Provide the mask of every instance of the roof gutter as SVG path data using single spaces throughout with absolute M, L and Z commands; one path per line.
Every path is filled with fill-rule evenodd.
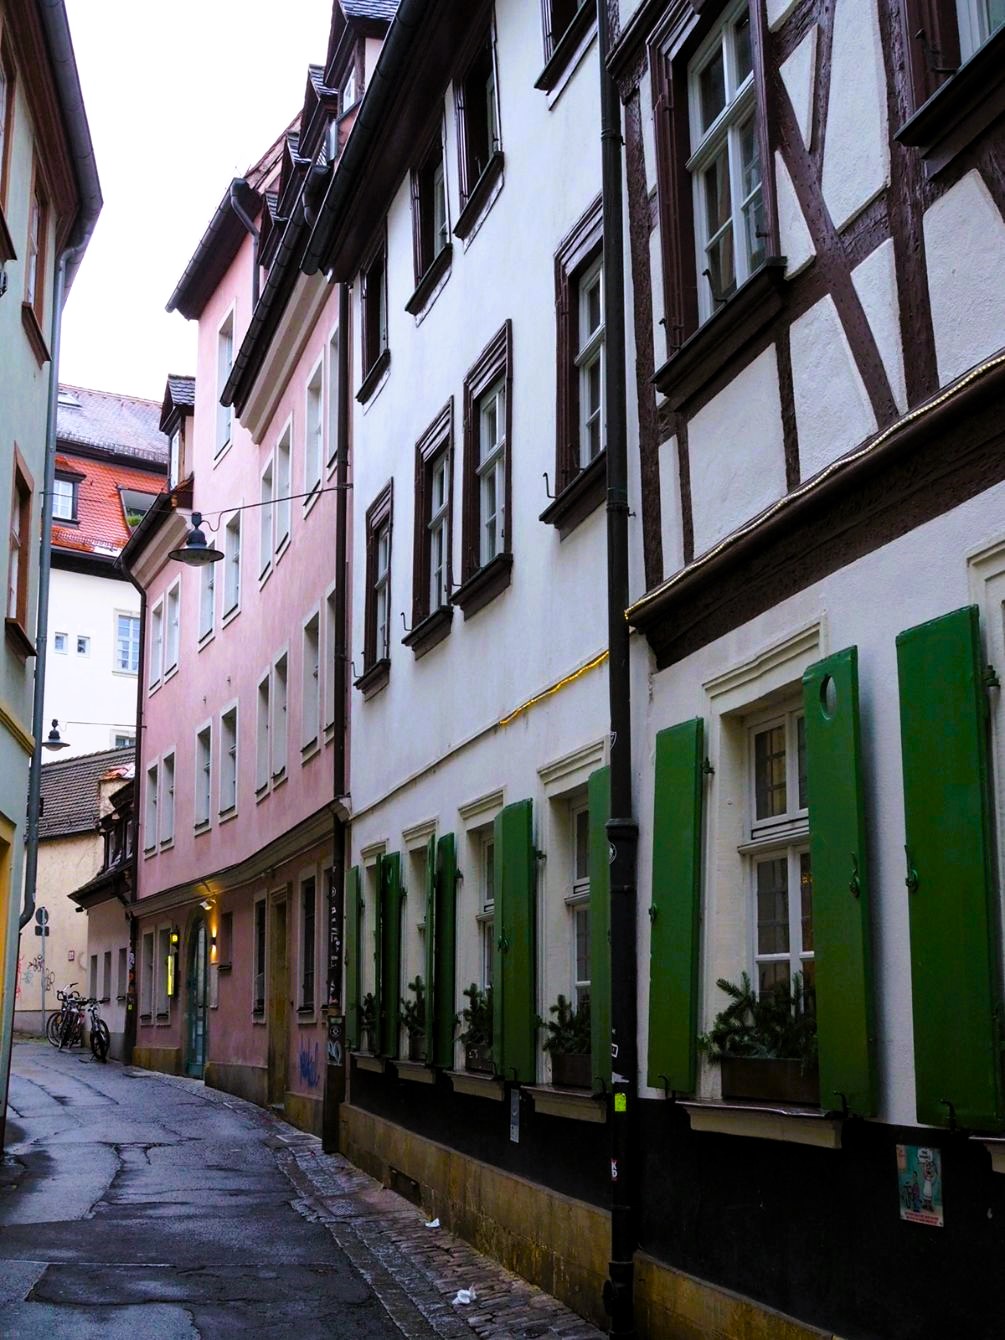
M 431 0 L 402 0 L 390 26 L 355 121 L 321 206 L 301 264 L 304 274 L 313 275 L 326 265 L 336 222 L 345 209 L 358 185 L 387 112 L 398 93 L 407 70 L 414 40 L 431 6 Z

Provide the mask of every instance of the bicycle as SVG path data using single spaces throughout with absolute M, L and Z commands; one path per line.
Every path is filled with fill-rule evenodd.
M 70 1010 L 74 1009 L 74 1004 L 80 997 L 74 989 L 78 983 L 73 982 L 64 990 L 57 990 L 56 994 L 60 1004 L 58 1009 L 50 1013 L 45 1024 L 45 1035 L 48 1043 L 59 1050 L 61 1036 L 64 1023 Z
M 47 1037 L 60 1050 L 79 1044 L 84 1045 L 85 1015 L 89 1012 L 90 1020 L 87 1030 L 90 1048 L 95 1060 L 106 1062 L 110 1045 L 110 1031 L 98 1013 L 98 1002 L 96 998 L 86 998 L 69 990 L 65 994 L 57 993 L 62 1002 L 62 1010 L 55 1013 L 47 1024 Z M 50 1021 L 55 1035 L 55 1042 L 49 1034 Z

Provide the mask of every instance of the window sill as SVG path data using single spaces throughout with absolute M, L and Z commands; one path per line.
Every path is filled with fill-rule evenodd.
M 174 836 L 173 834 L 169 837 L 160 840 L 159 847 L 161 851 L 172 849 L 174 845 Z
M 984 1136 L 970 1135 L 969 1142 L 983 1145 L 991 1160 L 991 1169 L 993 1173 L 1005 1174 L 1005 1139 Z
M 193 825 L 194 835 L 197 837 L 205 834 L 211 830 L 211 824 L 209 820 L 205 820 Z
M 157 849 L 156 845 L 151 847 L 145 847 L 143 853 L 145 860 L 157 855 Z
M 50 361 L 50 354 L 40 325 L 35 312 L 31 304 L 27 302 L 22 302 L 21 311 L 22 324 L 39 367 Z
M 232 963 L 228 961 L 229 962 L 221 962 L 215 965 L 219 974 L 229 974 L 232 970 Z
M 399 1060 L 394 1063 L 399 1079 L 404 1081 L 429 1085 L 436 1085 L 436 1071 L 424 1064 L 425 1063 Z
M 241 605 L 239 603 L 223 614 L 221 621 L 221 627 L 225 628 L 241 613 Z
M 529 1094 L 539 1114 L 593 1123 L 606 1123 L 607 1117 L 606 1098 L 585 1091 L 544 1085 L 540 1086 L 526 1086 L 524 1092 Z
M 587 518 L 606 498 L 606 451 L 602 451 L 588 466 L 581 470 L 540 515 L 539 520 L 558 528 L 559 538 L 563 540 Z
M 905 123 L 895 134 L 895 139 L 903 144 L 918 148 L 924 160 L 926 176 L 935 176 L 973 143 L 1005 110 L 1005 28 L 1001 28 L 985 42 Z
M 252 1021 L 253 1025 L 265 1025 L 266 1021 L 264 1007 L 260 1009 L 253 1009 L 252 1014 Z
M 212 468 L 216 468 L 219 463 L 226 457 L 232 445 L 232 437 L 219 446 L 215 453 L 212 463 Z
M 221 825 L 236 818 L 238 814 L 238 809 L 234 805 L 218 812 L 218 821 Z
M 358 678 L 354 682 L 354 687 L 363 693 L 365 699 L 369 699 L 386 687 L 390 677 L 390 659 L 386 657 L 377 661 L 371 666 Z
M 287 781 L 287 771 L 285 765 L 277 772 L 272 774 L 271 784 L 273 789 L 277 788 Z
M 447 1071 L 447 1077 L 456 1093 L 488 1099 L 492 1101 L 503 1101 L 505 1096 L 505 1083 L 500 1079 L 464 1071 Z
M 282 558 L 290 547 L 291 541 L 291 534 L 288 529 L 280 538 L 276 547 L 272 567 L 277 567 Z
M 454 610 L 451 605 L 444 605 L 422 619 L 402 640 L 403 645 L 411 648 L 416 659 L 419 659 L 445 639 L 450 632 Z
M 214 640 L 215 636 L 215 629 L 210 629 L 199 638 L 197 645 L 197 651 L 200 652 Z
M 841 1148 L 843 1119 L 818 1109 L 781 1105 L 766 1105 L 744 1102 L 677 1100 L 677 1105 L 687 1112 L 692 1130 L 809 1145 L 822 1148 L 837 1149 Z
M 5 617 L 5 631 L 7 644 L 16 655 L 23 661 L 30 657 L 36 656 L 36 650 L 33 642 L 17 618 Z
M 453 229 L 454 235 L 463 241 L 469 237 L 480 223 L 494 199 L 493 190 L 503 177 L 504 155 L 500 149 L 493 153 L 477 181 L 470 192 Z
M 303 503 L 303 516 L 306 518 L 314 509 L 321 495 L 321 480 L 317 479 L 313 484 L 307 497 Z
M 147 1024 L 152 1021 L 152 1016 L 149 1012 L 139 1015 L 139 1022 Z
M 256 804 L 259 804 L 269 796 L 270 792 L 270 787 L 268 782 L 256 788 Z
M 11 236 L 6 221 L 2 207 L 0 207 L 0 264 L 9 261 L 16 261 L 17 257 Z
M 654 375 L 652 381 L 667 397 L 672 411 L 680 410 L 721 372 L 748 341 L 766 326 L 783 307 L 785 258 L 770 258 L 729 300 L 673 353 Z
M 461 608 L 466 621 L 510 586 L 513 557 L 511 553 L 501 553 L 485 564 L 464 581 L 452 594 L 451 603 Z
M 385 1058 L 368 1053 L 352 1052 L 351 1056 L 357 1069 L 373 1073 L 383 1074 L 386 1070 L 387 1062 Z
M 170 1019 L 170 1015 L 169 1011 L 165 1011 L 156 1013 L 156 1023 L 159 1025 L 163 1025 L 169 1023 Z
M 534 85 L 538 89 L 548 93 L 553 91 L 567 71 L 572 67 L 588 33 L 596 26 L 596 9 L 591 3 L 585 3 L 580 7 L 566 30 L 562 35 Z
M 320 739 L 316 736 L 301 747 L 301 765 L 303 766 L 320 753 Z
M 166 683 L 175 677 L 178 673 L 179 667 L 177 662 L 166 669 L 162 677 L 162 683 Z
M 266 567 L 260 572 L 258 580 L 260 591 L 265 586 L 272 574 L 272 563 L 270 558 L 270 561 Z
M 306 1024 L 315 1023 L 317 1019 L 317 1012 L 315 1006 L 312 1005 L 308 1006 L 300 1006 L 297 1010 L 298 1024 Z
M 116 997 L 116 1003 L 121 1003 L 127 1001 L 127 996 L 124 994 L 118 994 Z
M 98 999 L 98 1004 L 106 1004 L 110 1003 L 111 999 L 110 995 L 105 995 Z
M 364 377 L 355 397 L 360 404 L 365 404 L 371 398 L 384 374 L 389 368 L 391 357 L 389 348 L 385 348 Z
M 441 279 L 445 280 L 449 274 L 452 262 L 452 245 L 448 241 L 434 258 L 417 282 L 414 292 L 405 304 L 405 310 L 410 314 L 417 317 L 423 314 L 439 291 Z
M 147 690 L 147 694 L 151 697 L 160 689 L 162 681 L 159 677 L 154 683 L 148 685 Z

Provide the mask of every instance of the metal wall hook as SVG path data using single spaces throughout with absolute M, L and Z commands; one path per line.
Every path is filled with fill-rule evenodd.
M 410 634 L 412 630 L 407 624 L 404 611 L 400 611 L 400 615 L 404 632 L 406 636 Z
M 549 477 L 548 471 L 542 472 L 542 474 L 546 487 L 546 495 L 549 499 L 554 500 L 558 496 L 551 492 Z

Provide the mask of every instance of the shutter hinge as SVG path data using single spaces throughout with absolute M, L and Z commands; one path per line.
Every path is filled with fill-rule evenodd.
M 910 856 L 909 848 L 905 845 L 905 851 L 907 870 L 905 881 L 906 886 L 909 892 L 913 894 L 917 891 L 920 882 L 917 870 L 912 864 Z
M 999 689 L 1001 686 L 1001 681 L 993 665 L 989 664 L 985 667 L 982 678 L 985 689 Z
M 858 866 L 856 855 L 852 852 L 851 856 L 852 868 L 852 876 L 849 885 L 849 891 L 856 899 L 860 897 L 861 889 Z
M 536 859 L 542 861 L 547 859 L 547 853 L 542 850 L 534 848 L 534 855 Z
M 648 915 L 651 923 L 654 923 L 658 915 L 659 908 L 654 904 L 651 904 L 648 910 Z
M 706 757 L 703 761 L 701 767 L 702 773 L 706 776 L 713 776 L 715 772 L 713 765 L 711 765 L 710 760 Z

